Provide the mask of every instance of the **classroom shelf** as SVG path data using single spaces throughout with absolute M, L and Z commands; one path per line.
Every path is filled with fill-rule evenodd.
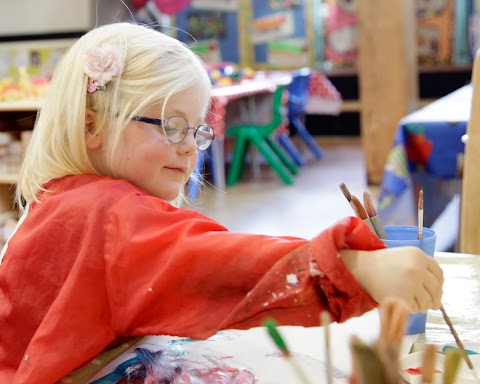
M 36 112 L 41 106 L 41 102 L 36 100 L 24 100 L 20 101 L 16 101 L 0 102 L 0 112 Z
M 4 173 L 0 172 L 0 184 L 15 184 L 18 178 L 18 173 L 14 172 L 10 173 Z

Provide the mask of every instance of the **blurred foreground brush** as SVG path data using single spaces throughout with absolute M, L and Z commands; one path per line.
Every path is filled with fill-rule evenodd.
M 276 345 L 280 350 L 283 356 L 289 363 L 291 367 L 294 371 L 299 380 L 303 384 L 309 384 L 308 380 L 304 373 L 292 357 L 290 352 L 283 338 L 280 334 L 279 330 L 277 329 L 277 325 L 275 321 L 271 320 L 265 320 L 264 325 L 267 329 L 268 333 Z
M 434 379 L 433 379 L 435 372 L 435 365 L 436 349 L 435 345 L 430 344 L 426 344 L 423 352 L 422 371 L 422 384 L 432 384 Z
M 457 372 L 460 364 L 461 358 L 460 351 L 452 349 L 446 352 L 445 362 L 444 365 L 443 384 L 454 384 Z
M 333 384 L 333 370 L 331 353 L 330 340 L 330 336 L 329 327 L 331 322 L 332 322 L 330 314 L 328 311 L 322 311 L 320 315 L 320 322 L 324 329 L 325 343 L 326 367 L 327 365 L 327 384 Z
M 352 363 L 352 378 L 351 382 L 357 384 L 398 384 L 398 381 L 394 383 L 388 383 L 386 377 L 384 364 L 378 353 L 377 349 L 362 342 L 355 334 L 351 339 Z
M 400 373 L 399 352 L 407 321 L 408 314 L 410 309 L 406 303 L 402 300 L 393 297 L 385 300 L 380 307 L 381 323 L 380 335 L 378 341 L 374 344 L 370 346 L 365 344 L 357 337 L 353 336 L 351 340 L 352 360 L 352 373 L 351 384 L 400 384 Z

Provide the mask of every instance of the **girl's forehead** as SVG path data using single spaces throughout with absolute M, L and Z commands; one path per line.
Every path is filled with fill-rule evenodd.
M 160 116 L 163 112 L 167 117 L 173 114 L 192 118 L 193 119 L 204 119 L 209 106 L 209 92 L 199 92 L 195 87 L 191 87 L 176 94 L 172 95 L 168 99 L 163 99 L 153 103 L 144 110 L 146 111 Z

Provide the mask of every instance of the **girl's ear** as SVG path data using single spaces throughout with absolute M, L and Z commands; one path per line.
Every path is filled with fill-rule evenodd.
M 96 149 L 100 147 L 102 142 L 100 133 L 95 135 L 91 133 L 95 132 L 96 120 L 96 113 L 90 109 L 86 109 L 85 118 L 85 140 L 87 148 L 91 150 Z

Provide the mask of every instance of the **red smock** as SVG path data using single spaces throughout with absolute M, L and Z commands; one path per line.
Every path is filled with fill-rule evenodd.
M 197 338 L 207 338 L 223 328 L 245 329 L 261 325 L 265 317 L 275 318 L 280 325 L 319 326 L 319 312 L 328 309 L 335 321 L 340 322 L 374 308 L 378 304 L 361 288 L 340 257 L 338 251 L 343 248 L 372 250 L 385 246 L 358 218 L 346 218 L 311 240 L 229 232 L 225 227 L 195 211 L 176 208 L 162 200 L 151 196 L 126 181 L 95 175 L 76 175 L 53 180 L 45 186 L 52 192 L 40 195 L 40 204 L 33 203 L 27 216 L 9 242 L 0 270 L 0 383 L 22 383 L 51 384 L 90 361 L 110 344 L 121 337 L 158 334 Z

